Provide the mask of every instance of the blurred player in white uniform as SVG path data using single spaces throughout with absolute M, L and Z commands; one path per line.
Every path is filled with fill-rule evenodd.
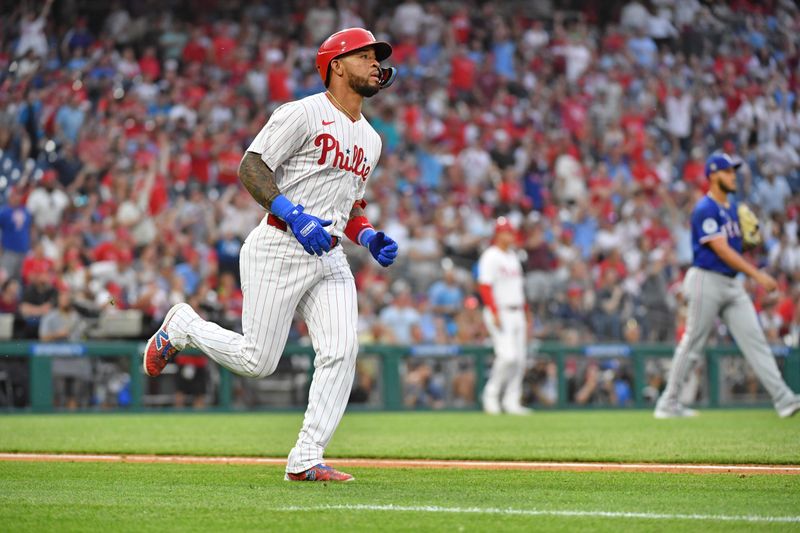
M 390 44 L 376 40 L 367 30 L 352 28 L 332 34 L 319 48 L 316 65 L 328 91 L 278 107 L 252 143 L 239 166 L 239 178 L 257 202 L 270 211 L 247 238 L 240 252 L 243 303 L 243 336 L 200 318 L 188 304 L 177 304 L 168 313 L 159 331 L 148 342 L 144 356 L 145 373 L 157 377 L 168 362 L 184 347 L 198 348 L 219 364 L 240 375 L 259 378 L 273 374 L 282 355 L 295 311 L 306 321 L 316 354 L 313 377 L 303 425 L 286 467 L 287 481 L 351 481 L 353 477 L 323 464 L 323 453 L 343 415 L 353 382 L 357 352 L 357 300 L 353 276 L 339 241 L 344 236 L 367 248 L 378 263 L 387 268 L 396 258 L 397 244 L 383 233 L 374 230 L 364 214 L 366 182 L 380 157 L 382 145 L 380 137 L 361 114 L 362 101 L 392 83 L 397 70 L 379 66 L 392 52 Z
M 491 373 L 482 393 L 483 410 L 490 414 L 504 413 L 519 415 L 529 414 L 531 410 L 521 404 L 522 384 L 526 367 L 526 342 L 527 326 L 522 265 L 513 247 L 516 239 L 516 230 L 506 218 L 501 217 L 496 221 L 494 243 L 480 257 L 478 265 L 478 275 L 479 291 L 484 304 L 484 320 L 493 341 L 495 357 Z

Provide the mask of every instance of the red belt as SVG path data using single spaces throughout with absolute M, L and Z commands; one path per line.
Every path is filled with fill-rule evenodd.
M 276 228 L 282 231 L 286 232 L 288 228 L 286 222 L 272 214 L 268 214 L 267 220 L 267 224 Z M 339 237 L 335 236 L 331 236 L 332 240 L 331 249 L 335 248 L 339 243 Z

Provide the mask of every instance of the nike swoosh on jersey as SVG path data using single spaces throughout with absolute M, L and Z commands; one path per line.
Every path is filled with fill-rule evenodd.
M 327 121 L 323 120 L 322 123 L 323 126 L 327 126 L 332 124 L 336 121 L 335 120 Z

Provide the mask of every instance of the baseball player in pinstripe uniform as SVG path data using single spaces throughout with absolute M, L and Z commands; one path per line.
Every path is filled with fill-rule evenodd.
M 273 373 L 282 355 L 295 310 L 305 319 L 316 353 L 307 409 L 298 439 L 287 460 L 286 480 L 349 481 L 354 477 L 324 465 L 322 455 L 343 415 L 353 381 L 357 351 L 357 303 L 354 279 L 339 241 L 345 236 L 368 249 L 377 262 L 387 268 L 397 256 L 397 244 L 383 233 L 375 231 L 364 214 L 366 182 L 380 157 L 382 140 L 361 114 L 362 102 L 393 82 L 396 70 L 379 66 L 393 52 L 388 42 L 376 41 L 372 33 L 358 27 L 334 33 L 319 48 L 316 64 L 327 91 L 278 107 L 254 140 L 240 164 L 239 178 L 254 198 L 269 212 L 247 238 L 240 252 L 243 297 L 243 336 L 200 318 L 188 304 L 178 304 L 169 311 L 159 331 L 148 341 L 144 355 L 144 371 L 156 377 L 180 349 L 197 347 L 217 363 L 240 375 L 261 378 Z
M 791 416 L 800 410 L 800 398 L 792 392 L 783 380 L 758 319 L 753 305 L 737 275 L 741 272 L 751 277 L 769 292 L 775 290 L 777 281 L 766 272 L 759 270 L 742 257 L 742 235 L 737 204 L 728 198 L 728 194 L 736 192 L 736 179 L 735 170 L 741 163 L 734 162 L 727 154 L 719 153 L 710 155 L 705 166 L 705 173 L 710 182 L 709 193 L 696 204 L 691 216 L 692 238 L 694 256 L 693 265 L 688 271 L 684 283 L 684 292 L 688 301 L 687 328 L 674 354 L 666 388 L 657 402 L 654 414 L 656 418 L 696 417 L 697 412 L 681 404 L 678 399 L 681 388 L 695 362 L 700 358 L 717 317 L 721 317 L 727 325 L 738 346 L 771 397 L 778 415 L 783 418 Z
M 490 376 L 482 393 L 482 403 L 484 412 L 494 415 L 504 413 L 518 415 L 528 415 L 532 411 L 521 404 L 523 379 L 525 375 L 527 322 L 526 316 L 522 265 L 513 246 L 516 240 L 516 230 L 507 218 L 499 217 L 495 224 L 494 244 L 481 254 L 478 264 L 478 288 L 485 307 L 483 313 L 484 320 L 493 342 L 495 357 Z

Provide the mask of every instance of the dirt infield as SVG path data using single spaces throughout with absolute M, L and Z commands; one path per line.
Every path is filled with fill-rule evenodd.
M 454 469 L 548 471 L 577 472 L 627 472 L 717 474 L 756 475 L 800 475 L 800 465 L 738 465 L 627 463 L 537 462 L 437 460 L 414 459 L 329 459 L 328 464 L 339 467 Z M 0 461 L 61 462 L 98 462 L 164 464 L 219 464 L 242 465 L 285 465 L 286 458 L 233 457 L 142 455 L 43 454 L 32 453 L 0 453 Z

